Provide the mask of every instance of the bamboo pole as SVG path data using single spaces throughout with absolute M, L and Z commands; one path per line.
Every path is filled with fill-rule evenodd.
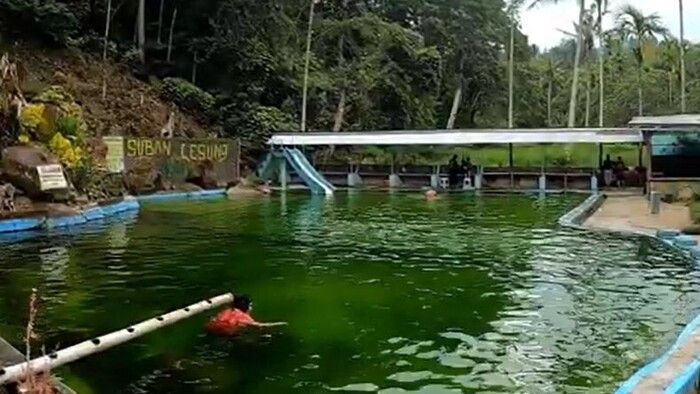
M 159 329 L 173 324 L 202 312 L 233 302 L 234 296 L 230 292 L 168 313 L 142 322 L 116 332 L 92 339 L 53 353 L 19 364 L 0 369 L 0 386 L 23 379 L 29 373 L 36 374 L 43 373 L 80 359 L 106 350 Z

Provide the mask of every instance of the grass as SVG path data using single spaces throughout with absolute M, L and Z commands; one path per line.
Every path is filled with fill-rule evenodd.
M 425 147 L 388 149 L 373 147 L 366 148 L 361 151 L 363 162 L 367 164 L 389 164 L 391 160 L 391 152 L 396 152 L 398 164 L 447 164 L 452 155 L 457 155 L 460 159 L 469 156 L 473 164 L 489 167 L 509 167 L 508 150 L 507 145 L 486 145 L 482 146 L 436 149 L 429 149 Z M 514 167 L 566 166 L 571 167 L 598 167 L 598 146 L 589 144 L 572 144 L 568 145 L 514 145 Z M 603 152 L 604 156 L 609 154 L 614 161 L 619 155 L 628 166 L 637 166 L 639 158 L 638 147 L 632 144 L 606 145 Z

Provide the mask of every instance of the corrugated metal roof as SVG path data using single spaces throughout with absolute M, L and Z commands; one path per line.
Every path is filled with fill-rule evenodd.
M 493 144 L 559 144 L 582 143 L 639 143 L 644 141 L 640 131 L 636 129 L 467 129 L 465 130 L 391 131 L 300 133 L 281 133 L 273 135 L 268 141 L 269 145 L 300 146 L 327 145 L 468 145 Z
M 688 114 L 684 115 L 659 116 L 639 117 L 635 117 L 629 124 L 630 126 L 640 128 L 652 128 L 650 129 L 665 128 L 678 129 L 685 130 L 700 131 L 700 114 Z

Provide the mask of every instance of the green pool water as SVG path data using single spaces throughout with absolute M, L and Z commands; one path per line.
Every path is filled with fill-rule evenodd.
M 584 196 L 450 196 L 429 204 L 416 194 L 339 194 L 331 200 L 293 194 L 266 199 L 214 200 L 144 204 L 140 213 L 123 221 L 104 222 L 65 232 L 0 238 L 0 335 L 20 347 L 30 288 L 37 287 L 42 298 L 38 329 L 47 348 L 63 347 L 232 289 L 254 297 L 254 316 L 263 321 L 288 321 L 290 326 L 229 339 L 210 337 L 201 330 L 210 312 L 57 371 L 79 393 L 260 393 L 358 391 L 445 393 L 452 392 L 606 393 L 669 345 L 700 309 L 700 277 L 692 263 L 650 240 L 560 229 L 556 219 L 582 201 Z

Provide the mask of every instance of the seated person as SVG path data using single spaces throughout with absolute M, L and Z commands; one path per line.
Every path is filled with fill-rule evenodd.
M 252 300 L 247 296 L 243 295 L 241 296 L 235 296 L 232 305 L 220 313 L 206 325 L 206 331 L 211 334 L 226 336 L 231 336 L 235 335 L 245 328 L 250 327 L 272 327 L 285 325 L 288 324 L 283 322 L 271 323 L 263 323 L 255 321 L 250 314 L 252 310 Z

